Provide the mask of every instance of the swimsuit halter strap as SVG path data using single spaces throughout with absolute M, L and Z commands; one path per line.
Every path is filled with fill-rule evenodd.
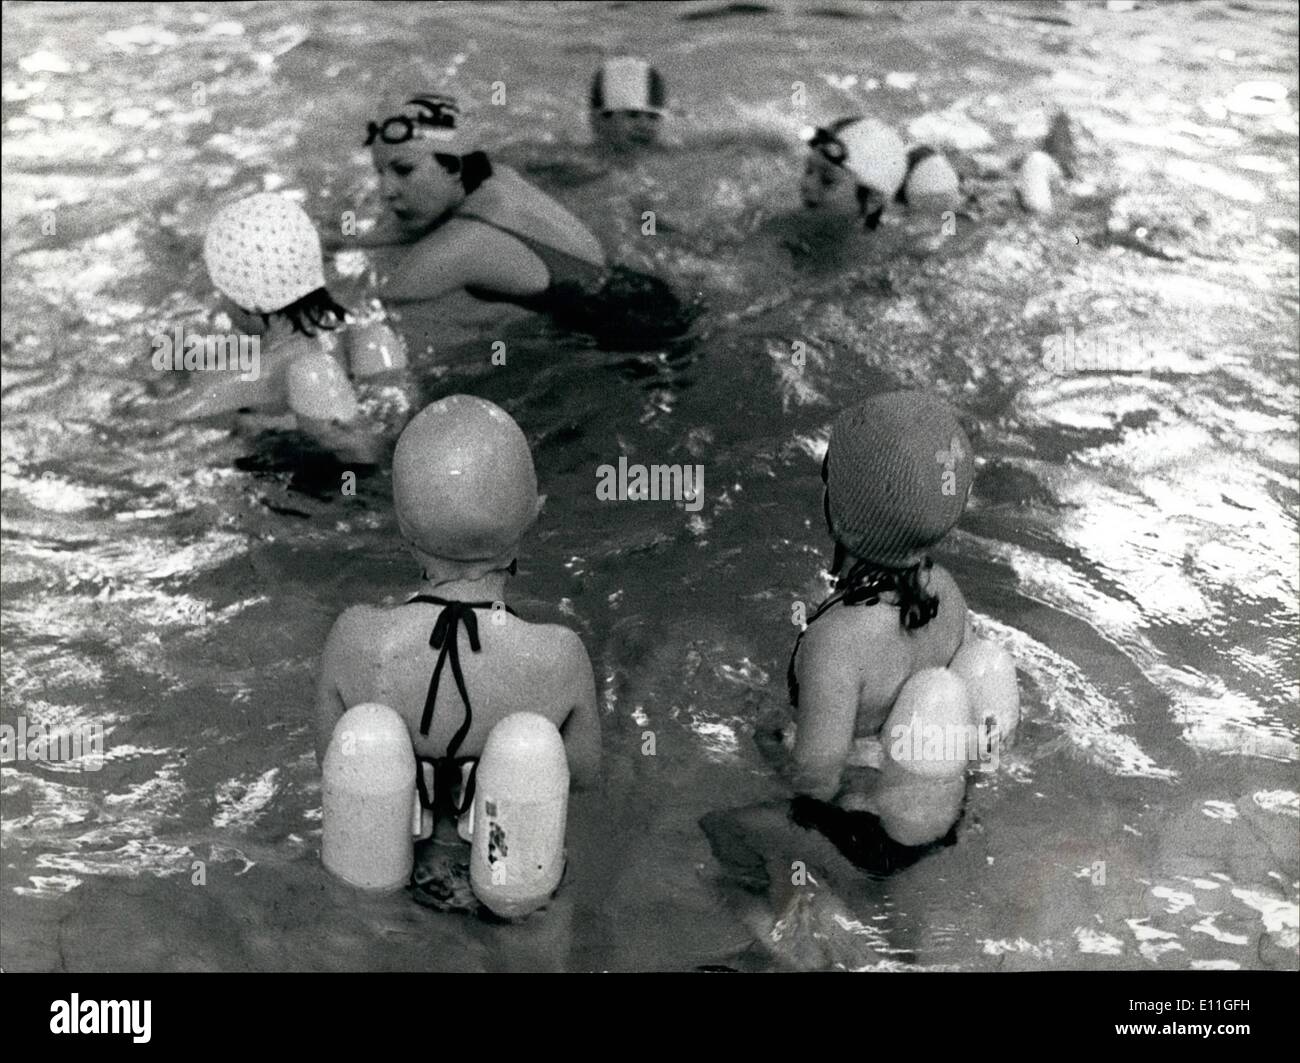
M 802 637 L 808 626 L 836 604 L 851 607 L 862 605 L 874 605 L 879 603 L 882 594 L 897 589 L 897 583 L 891 574 L 870 571 L 860 563 L 847 574 L 837 580 L 835 592 L 822 603 L 807 620 L 796 639 L 787 670 L 787 684 L 790 701 L 793 707 L 798 707 L 798 684 L 795 669 L 795 661 Z
M 787 670 L 787 686 L 789 698 L 792 707 L 798 708 L 798 694 L 799 688 L 795 668 L 796 657 L 803 637 L 808 627 L 817 619 L 836 604 L 844 600 L 845 595 L 838 590 L 822 603 L 806 621 L 803 628 L 796 637 L 796 641 L 791 653 Z
M 457 815 L 463 814 L 472 804 L 477 763 L 477 758 L 455 756 L 473 724 L 472 708 L 460 663 L 458 644 L 458 626 L 464 624 L 472 653 L 481 651 L 475 609 L 496 607 L 497 602 L 469 602 L 450 600 L 431 595 L 418 594 L 407 600 L 407 604 L 423 603 L 443 606 L 429 637 L 429 645 L 440 652 L 428 687 L 420 724 L 420 734 L 427 737 L 431 726 L 443 667 L 449 660 L 454 681 L 465 708 L 464 720 L 448 745 L 446 754 L 438 758 L 417 757 L 417 761 L 433 763 L 435 771 L 435 794 L 429 795 L 421 772 L 417 771 L 417 783 L 422 803 L 427 807 L 434 807 L 438 793 L 444 794 Z M 459 803 L 451 799 L 451 789 L 459 776 L 441 768 L 457 768 L 465 762 L 472 762 L 474 766 Z M 505 605 L 506 612 L 516 615 Z

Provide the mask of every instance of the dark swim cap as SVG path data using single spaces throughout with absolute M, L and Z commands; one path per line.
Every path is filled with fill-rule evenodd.
M 956 525 L 965 507 L 973 479 L 973 455 L 968 439 L 950 408 L 938 398 L 924 392 L 906 391 L 878 395 L 841 413 L 833 423 L 826 461 L 827 516 L 833 538 L 854 556 L 888 567 L 908 567 L 921 561 L 928 550 Z

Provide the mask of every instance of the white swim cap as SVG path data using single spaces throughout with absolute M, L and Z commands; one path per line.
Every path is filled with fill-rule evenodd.
M 659 72 L 645 60 L 637 57 L 623 56 L 608 59 L 596 73 L 591 90 L 591 108 L 601 111 L 640 111 L 663 115 L 666 103 L 666 90 L 663 79 Z
M 892 199 L 902 185 L 907 171 L 907 154 L 905 144 L 894 130 L 876 119 L 866 118 L 855 120 L 838 128 L 834 133 L 845 150 L 843 164 L 853 175 L 859 184 L 877 191 L 888 201 Z
M 481 149 L 467 125 L 455 97 L 436 92 L 419 92 L 390 96 L 381 106 L 378 119 L 367 124 L 366 147 L 380 141 L 390 144 L 400 144 L 411 140 L 428 141 L 435 153 L 463 156 Z
M 507 412 L 485 399 L 455 394 L 427 406 L 407 425 L 397 443 L 392 472 L 394 501 L 399 527 L 408 541 L 426 555 L 461 562 L 477 562 L 482 572 L 509 564 L 522 536 L 536 519 L 539 508 L 536 477 L 531 452 L 523 432 Z
M 325 285 L 320 238 L 304 210 L 295 201 L 276 193 L 258 193 L 223 208 L 210 222 L 204 242 L 204 259 L 212 283 L 242 309 L 257 313 L 277 312 Z

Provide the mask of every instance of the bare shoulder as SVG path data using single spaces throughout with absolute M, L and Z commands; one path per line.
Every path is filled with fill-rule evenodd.
M 327 660 L 352 656 L 359 652 L 364 645 L 373 644 L 376 634 L 387 626 L 389 611 L 367 605 L 355 605 L 345 610 L 336 620 L 327 639 L 324 655 Z
M 833 655 L 846 651 L 851 652 L 855 658 L 861 655 L 863 644 L 893 638 L 898 627 L 897 610 L 883 604 L 873 606 L 833 607 L 805 630 L 800 652 L 818 656 Z
M 876 605 L 834 608 L 807 628 L 799 650 L 797 666 L 801 686 L 819 677 L 820 682 L 853 686 L 857 693 L 854 709 L 876 711 L 888 706 L 912 668 L 913 649 L 900 626 L 898 609 L 882 602 Z
M 580 636 L 571 629 L 559 624 L 534 624 L 536 636 L 557 659 L 571 665 L 589 664 L 589 657 Z
M 518 626 L 513 629 L 511 637 L 517 649 L 524 651 L 534 660 L 542 662 L 547 674 L 556 677 L 581 677 L 591 669 L 590 661 L 585 647 L 579 635 L 563 625 L 550 623 L 533 623 L 515 619 Z
M 442 228 L 445 241 L 441 254 L 449 261 L 456 262 L 467 283 L 489 285 L 499 284 L 503 274 L 508 275 L 518 268 L 522 255 L 524 262 L 536 258 L 518 238 L 493 226 L 473 218 L 451 219 Z M 545 267 L 538 260 L 535 264 L 541 278 L 539 283 L 545 286 Z

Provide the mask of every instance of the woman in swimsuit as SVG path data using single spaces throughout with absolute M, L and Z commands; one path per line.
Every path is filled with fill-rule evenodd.
M 387 214 L 367 235 L 328 240 L 331 249 L 352 246 L 412 245 L 407 253 L 381 284 L 379 294 L 386 304 L 398 304 L 466 297 L 479 303 L 504 303 L 550 316 L 560 326 L 593 334 L 603 345 L 619 349 L 650 347 L 684 333 L 691 319 L 669 287 L 659 279 L 608 263 L 599 241 L 575 216 L 506 166 L 495 166 L 467 135 L 454 99 L 436 94 L 412 97 L 369 126 L 367 134 Z

